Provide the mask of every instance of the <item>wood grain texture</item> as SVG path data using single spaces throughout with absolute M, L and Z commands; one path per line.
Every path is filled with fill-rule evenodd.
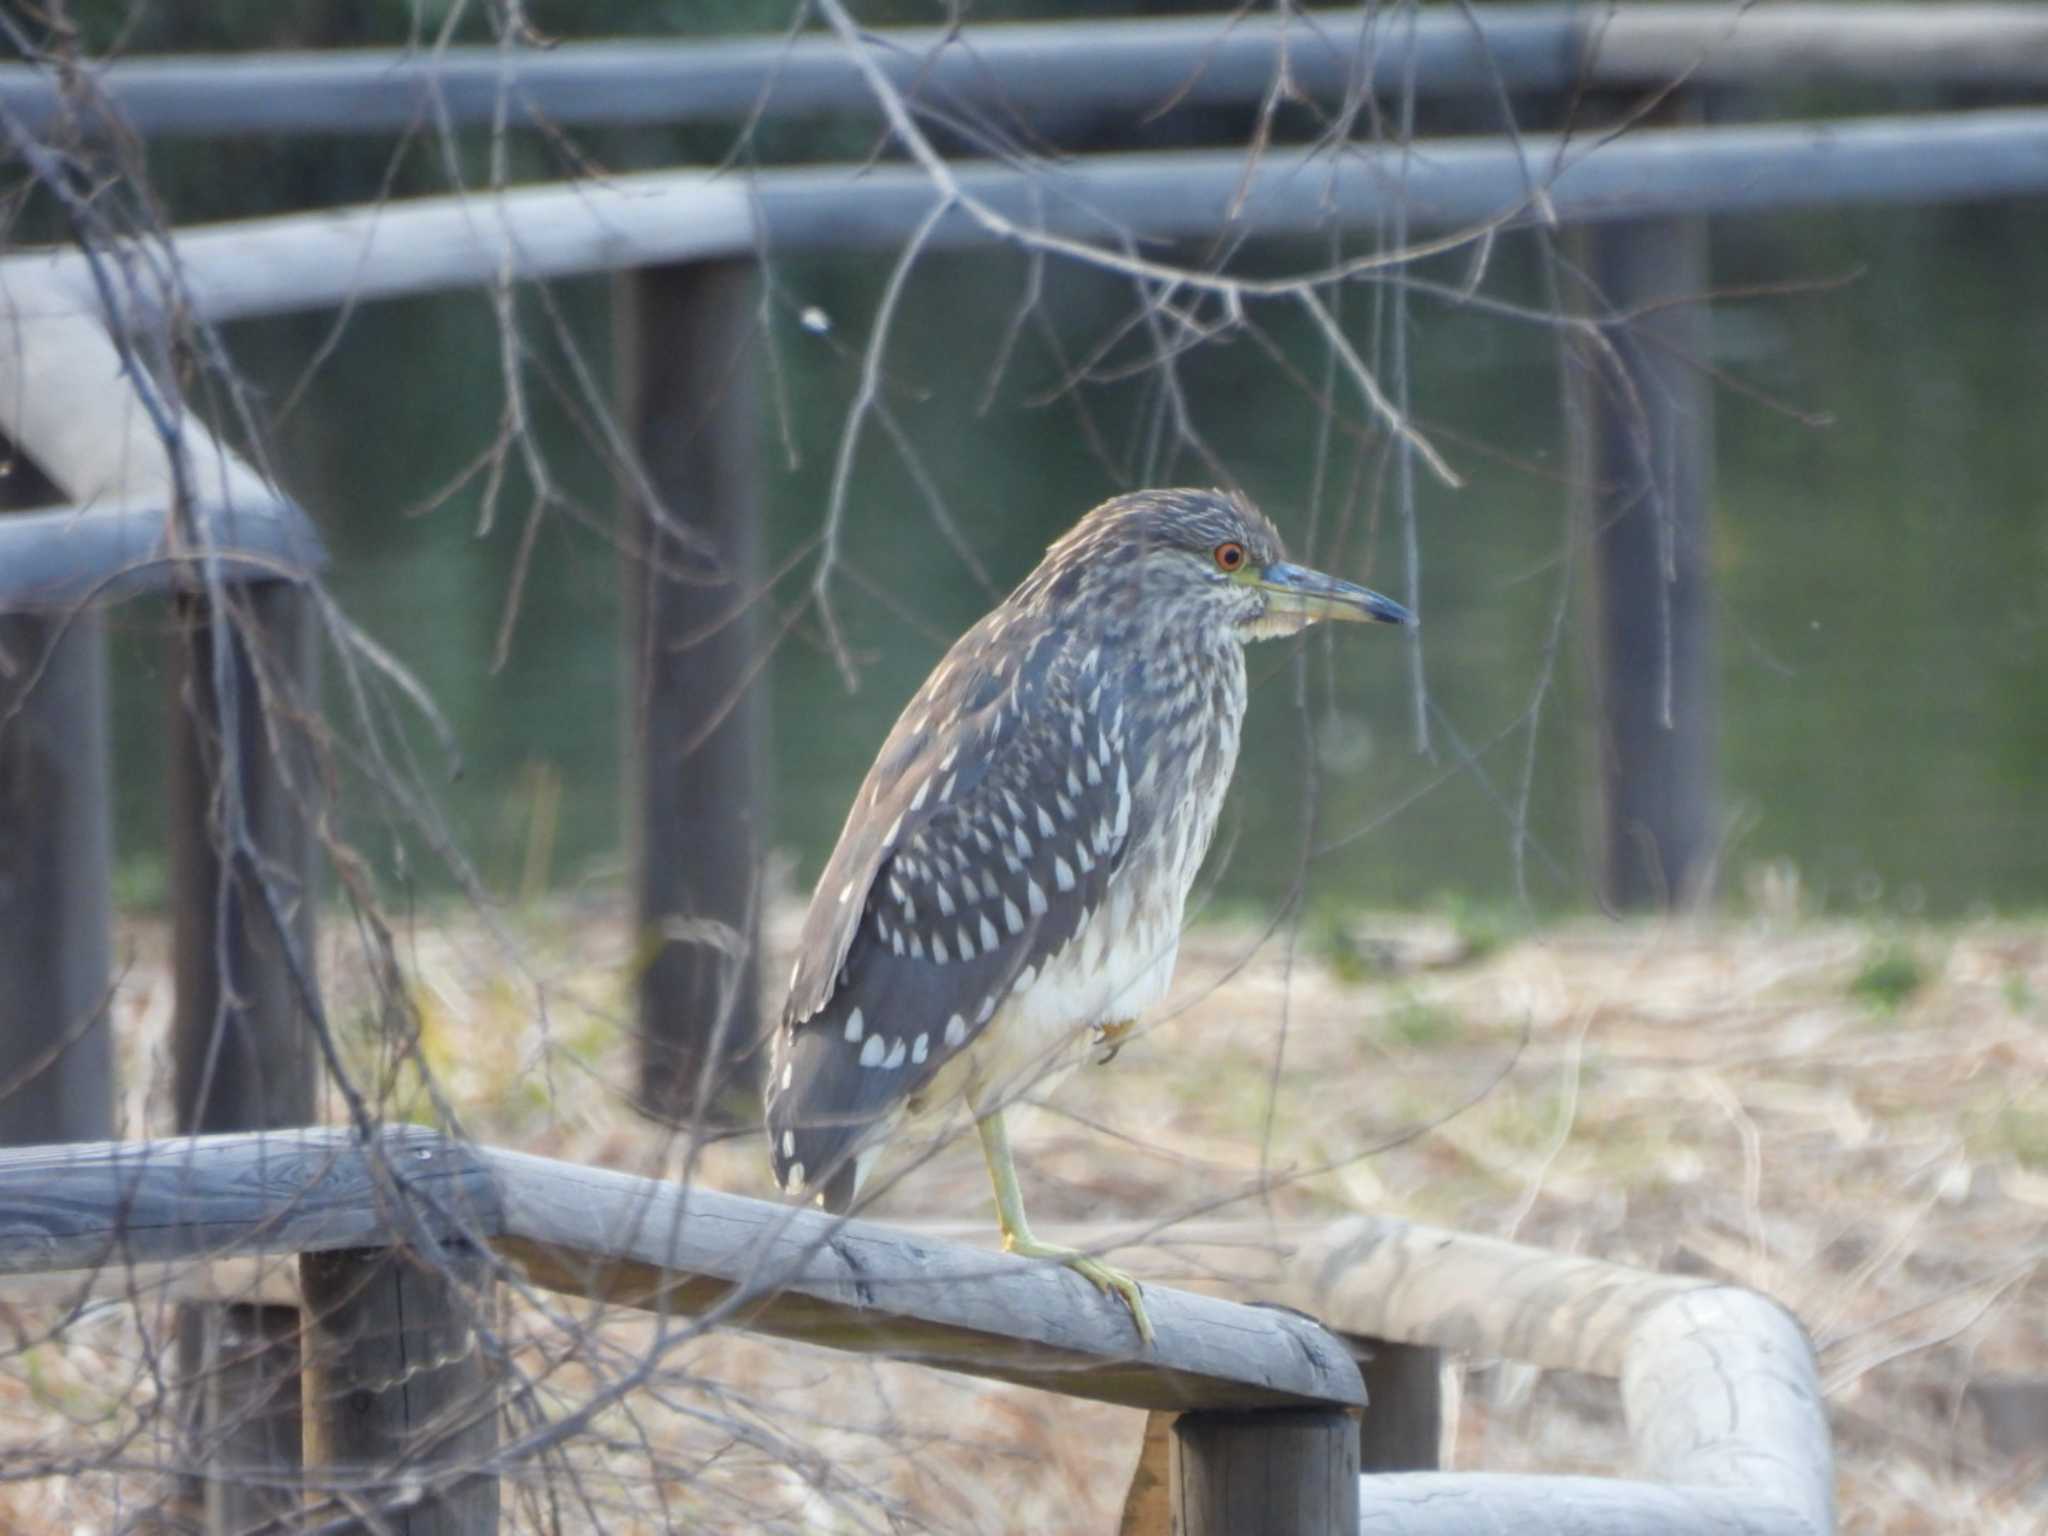
M 345 1249 L 305 1255 L 300 1262 L 306 1321 L 304 1388 L 306 1478 L 318 1515 L 350 1514 L 337 1528 L 349 1536 L 497 1536 L 500 1498 L 492 1456 L 498 1441 L 499 1395 L 475 1325 L 477 1310 L 489 1308 L 488 1263 L 477 1250 L 451 1242 L 429 1263 L 405 1248 Z
M 1068 1269 L 913 1238 L 877 1224 L 499 1151 L 483 1150 L 503 1199 L 502 1252 L 523 1262 L 532 1280 L 548 1288 L 686 1315 L 722 1308 L 737 1326 L 789 1339 L 913 1359 L 937 1367 L 1140 1408 L 1356 1406 L 1363 1400 L 1357 1368 L 1341 1344 L 1306 1317 L 1159 1288 L 1145 1289 L 1157 1344 L 1142 1351 L 1127 1311 Z
M 1809 1532 L 1833 1529 L 1833 1470 L 1828 1419 L 1810 1343 L 1796 1319 L 1771 1299 L 1733 1286 L 1715 1286 L 1681 1293 L 1650 1312 L 1636 1329 L 1625 1355 L 1621 1384 L 1633 1453 L 1640 1472 L 1662 1482 L 1783 1507 Z
M 1247 1413 L 1204 1412 L 1183 1414 L 1172 1425 L 1170 1482 L 1173 1490 L 1175 1536 L 1349 1536 L 1359 1530 L 1360 1489 L 1358 1424 L 1353 1414 L 1336 1410 Z
M 1654 1483 L 1410 1474 L 1366 1479 L 1363 1530 L 1402 1533 L 1511 1529 L 1599 1536 L 1610 1531 L 1824 1533 L 1833 1529 L 1831 1446 L 1812 1350 L 1798 1323 L 1776 1303 L 1753 1292 L 1367 1216 L 1342 1223 L 1299 1243 L 1289 1294 L 1341 1331 L 1511 1358 L 1620 1379 L 1636 1467 Z
M 323 1128 L 126 1143 L 94 1143 L 0 1151 L 0 1277 L 245 1254 L 286 1254 L 389 1243 L 423 1224 L 438 1234 L 495 1231 L 496 1193 L 472 1153 L 432 1133 L 409 1127 L 390 1127 L 366 1150 L 345 1129 Z

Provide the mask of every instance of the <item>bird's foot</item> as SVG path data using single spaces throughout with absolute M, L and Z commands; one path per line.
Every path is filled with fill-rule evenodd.
M 1107 1065 L 1115 1059 L 1135 1027 L 1137 1020 L 1133 1018 L 1094 1026 L 1090 1047 L 1100 1052 L 1095 1058 L 1095 1065 Z
M 1128 1274 L 1095 1257 L 1064 1246 L 1042 1242 L 1027 1234 L 1020 1236 L 1014 1233 L 1004 1235 L 1004 1251 L 1022 1258 L 1052 1260 L 1074 1270 L 1107 1295 L 1114 1293 L 1128 1306 L 1143 1342 L 1149 1346 L 1154 1340 L 1153 1329 L 1142 1300 L 1139 1283 Z

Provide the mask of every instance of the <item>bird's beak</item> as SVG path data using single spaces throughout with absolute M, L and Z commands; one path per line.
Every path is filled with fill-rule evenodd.
M 1273 615 L 1299 615 L 1304 623 L 1320 620 L 1335 620 L 1411 625 L 1417 622 L 1413 614 L 1398 603 L 1374 591 L 1310 569 L 1283 562 L 1266 565 L 1251 582 L 1268 594 L 1268 612 Z

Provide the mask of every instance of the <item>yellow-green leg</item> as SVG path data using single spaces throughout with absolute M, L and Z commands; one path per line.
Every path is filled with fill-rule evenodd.
M 1154 1333 L 1140 1295 L 1140 1287 L 1132 1277 L 1096 1258 L 1067 1247 L 1041 1242 L 1032 1235 L 1024 1212 L 1002 1112 L 998 1109 L 983 1116 L 977 1126 L 994 1188 L 1005 1251 L 1026 1258 L 1055 1260 L 1076 1271 L 1106 1293 L 1115 1292 L 1128 1305 L 1142 1339 L 1150 1345 Z

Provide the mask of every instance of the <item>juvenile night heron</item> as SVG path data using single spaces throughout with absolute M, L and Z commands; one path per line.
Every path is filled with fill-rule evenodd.
M 1007 1252 L 1060 1260 L 1128 1303 L 1143 1338 L 1152 1334 L 1135 1281 L 1100 1260 L 1036 1240 L 1025 1218 L 1003 1119 L 1004 1105 L 1098 1050 L 1109 1056 L 1140 1013 L 1165 993 L 1174 967 L 1186 896 L 1208 846 L 1234 766 L 1247 695 L 1244 644 L 1328 619 L 1412 623 L 1403 607 L 1371 591 L 1286 562 L 1278 531 L 1247 499 L 1220 491 L 1154 490 L 1117 497 L 1085 515 L 1011 595 L 957 641 L 897 721 L 860 790 L 809 908 L 769 1071 L 766 1119 L 776 1177 L 785 1190 L 846 1211 L 900 1116 L 964 1099 L 977 1121 Z

